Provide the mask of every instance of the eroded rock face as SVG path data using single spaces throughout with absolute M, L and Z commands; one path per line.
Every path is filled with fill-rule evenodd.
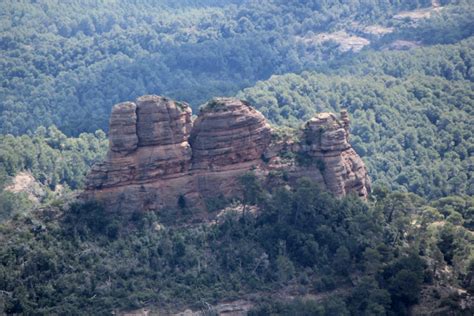
M 260 160 L 264 151 L 270 142 L 271 130 L 269 125 L 263 115 L 246 103 L 240 100 L 228 98 L 216 98 L 207 103 L 201 110 L 199 117 L 195 120 L 190 140 L 193 152 L 193 169 L 212 170 L 221 170 L 230 165 L 234 165 L 245 162 Z
M 139 97 L 136 102 L 137 106 L 137 119 L 136 130 L 139 142 L 139 146 L 160 146 L 187 142 L 192 127 L 191 114 L 191 109 L 187 104 L 181 103 L 165 98 L 158 96 L 148 96 Z
M 137 130 L 136 132 L 137 125 L 136 104 L 131 102 L 127 102 L 121 103 L 113 107 L 110 120 L 109 139 L 109 143 L 110 151 L 121 154 L 126 154 L 136 150 L 138 143 Z
M 262 114 L 243 101 L 231 98 L 217 98 L 210 101 L 202 108 L 198 117 L 193 124 L 191 110 L 187 104 L 156 96 L 142 96 L 134 102 L 120 103 L 113 108 L 110 123 L 110 147 L 106 160 L 94 166 L 89 174 L 83 198 L 101 200 L 108 210 L 121 212 L 157 210 L 167 207 L 176 207 L 184 201 L 197 209 L 204 209 L 208 199 L 220 196 L 231 197 L 240 197 L 241 186 L 238 179 L 246 172 L 253 171 L 265 181 L 273 171 L 284 171 L 289 181 L 303 176 L 308 177 L 338 196 L 354 193 L 365 198 L 370 190 L 370 183 L 364 163 L 349 144 L 349 116 L 343 112 L 340 119 L 330 113 L 321 113 L 306 123 L 299 141 L 277 138 Z
M 343 111 L 340 122 L 335 115 L 331 113 L 320 113 L 306 123 L 304 131 L 304 142 L 300 150 L 300 154 L 307 157 L 309 161 L 315 162 L 323 177 L 326 188 L 334 194 L 340 196 L 351 193 L 355 193 L 362 197 L 367 197 L 370 190 L 370 180 L 365 165 L 362 160 L 352 148 L 348 141 L 349 137 L 348 129 L 349 121 L 347 113 Z
M 189 135 L 192 125 L 191 110 L 188 105 L 157 96 L 145 96 L 140 98 L 134 103 L 130 102 L 118 104 L 113 108 L 110 123 L 110 147 L 105 161 L 94 166 L 87 179 L 86 195 L 107 201 L 108 207 L 116 207 L 121 200 L 129 200 L 130 208 L 137 209 L 143 208 L 154 209 L 161 207 L 164 199 L 160 199 L 155 203 L 155 196 L 168 194 L 156 189 L 166 187 L 159 184 L 163 181 L 181 177 L 188 174 L 191 164 L 191 148 L 188 142 Z M 119 205 L 122 209 L 128 206 L 126 202 Z

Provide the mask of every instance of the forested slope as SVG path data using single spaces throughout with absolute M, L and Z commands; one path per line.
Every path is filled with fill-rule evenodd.
M 474 276 L 473 124 L 474 96 L 474 29 L 472 0 L 327 0 L 292 1 L 276 0 L 131 0 L 23 1 L 0 1 L 0 244 L 0 314 L 110 314 L 145 307 L 155 312 L 175 312 L 190 308 L 212 314 L 211 304 L 243 299 L 254 305 L 249 315 L 344 315 L 473 314 Z M 282 175 L 282 186 L 265 187 L 252 172 L 246 175 L 241 198 L 231 202 L 217 198 L 209 209 L 210 223 L 193 223 L 194 206 L 179 202 L 174 209 L 113 215 L 96 203 L 73 203 L 91 165 L 104 157 L 108 141 L 105 133 L 112 105 L 145 94 L 159 94 L 190 102 L 194 109 L 212 97 L 237 95 L 257 107 L 279 129 L 296 127 L 319 111 L 350 110 L 352 144 L 365 161 L 375 186 L 366 202 L 351 196 L 337 199 L 303 177 L 290 187 Z M 47 193 L 35 203 L 27 193 L 5 190 L 20 173 L 28 174 Z M 348 40 L 362 43 L 362 47 L 346 46 Z M 296 296 L 310 299 L 293 301 Z
M 246 298 L 256 305 L 252 313 L 256 315 L 280 314 L 287 315 L 407 315 L 410 308 L 419 303 L 429 311 L 448 312 L 469 315 L 470 309 L 462 308 L 463 296 L 456 291 L 463 288 L 473 291 L 471 277 L 473 267 L 471 230 L 473 201 L 468 198 L 450 198 L 429 203 L 412 194 L 380 192 L 374 195 L 377 202 L 366 203 L 356 198 L 335 199 L 310 182 L 302 180 L 294 187 L 276 187 L 267 192 L 258 182 L 245 188 L 254 201 L 241 200 L 262 211 L 255 215 L 230 210 L 215 224 L 170 227 L 170 220 L 182 223 L 193 207 L 145 214 L 139 211 L 129 215 L 109 214 L 95 204 L 77 205 L 61 209 L 52 207 L 0 225 L 0 309 L 9 314 L 103 314 L 144 307 L 157 313 L 183 310 L 187 307 L 212 313 L 209 304 Z M 299 302 L 285 306 L 284 302 L 293 297 L 318 294 L 323 300 Z
M 88 134 L 84 133 L 76 138 L 68 138 L 55 127 L 50 127 L 49 129 L 39 128 L 33 136 L 24 135 L 19 137 L 15 137 L 11 135 L 0 135 L 0 188 L 6 183 L 5 177 L 14 176 L 17 172 L 25 170 L 31 171 L 35 178 L 54 189 L 55 185 L 60 184 L 67 184 L 70 188 L 75 189 L 81 188 L 84 180 L 85 174 L 93 163 L 102 160 L 105 155 L 108 145 L 108 141 L 104 132 L 98 131 L 94 134 Z
M 30 211 L 39 204 L 47 204 L 55 199 L 59 195 L 63 195 L 71 190 L 77 190 L 82 188 L 86 175 L 93 164 L 103 159 L 107 150 L 108 142 L 105 133 L 99 130 L 94 134 L 82 133 L 78 138 L 68 138 L 53 126 L 47 129 L 43 127 L 38 128 L 32 136 L 24 135 L 20 136 L 0 135 L 0 221 L 7 219 L 17 214 Z M 15 185 L 16 177 L 21 171 L 30 174 L 39 189 L 41 196 L 32 196 L 36 203 L 31 203 L 31 196 L 29 199 L 27 192 L 33 189 L 28 187 L 23 188 L 17 192 L 12 192 L 6 188 Z
M 314 34 L 341 29 L 353 22 L 362 24 L 381 23 L 397 12 L 431 5 L 431 1 L 333 1 L 323 2 L 317 1 L 291 2 L 274 0 L 256 1 L 191 1 L 98 1 L 82 0 L 71 3 L 59 1 L 8 1 L 0 2 L 0 46 L 2 57 L 0 61 L 0 132 L 19 134 L 54 124 L 68 135 L 77 135 L 81 132 L 107 128 L 107 118 L 112 105 L 123 100 L 130 100 L 147 93 L 161 94 L 192 103 L 196 107 L 215 95 L 231 95 L 258 80 L 266 79 L 272 75 L 317 68 L 324 62 L 353 54 L 339 51 L 332 41 L 309 46 L 301 38 L 311 39 Z
M 260 79 L 273 78 L 239 94 L 261 110 L 273 123 L 295 125 L 321 110 L 337 111 L 346 106 L 353 115 L 353 144 L 368 163 L 375 184 L 383 184 L 395 189 L 403 188 L 424 196 L 437 197 L 452 194 L 472 194 L 472 123 L 473 39 L 469 38 L 453 45 L 435 45 L 403 52 L 383 50 L 386 44 L 400 38 L 428 43 L 452 42 L 470 35 L 474 28 L 469 18 L 473 11 L 470 1 L 463 1 L 445 8 L 433 17 L 405 23 L 391 18 L 397 12 L 430 6 L 429 2 L 402 1 L 395 3 L 356 1 L 349 5 L 342 1 L 293 3 L 278 1 L 237 1 L 232 4 L 224 1 L 197 2 L 193 1 L 132 3 L 119 1 L 96 2 L 84 0 L 71 5 L 56 1 L 36 2 L 2 2 L 1 42 L 3 58 L 0 62 L 3 68 L 0 91 L 1 132 L 14 134 L 31 133 L 40 125 L 49 126 L 54 123 L 67 135 L 106 128 L 110 109 L 113 104 L 144 94 L 157 93 L 191 101 L 195 109 L 202 102 L 216 95 L 230 95 Z M 300 40 L 324 32 L 338 31 L 349 25 L 369 25 L 375 23 L 396 29 L 375 42 L 372 47 L 383 51 L 364 50 L 358 55 L 340 51 L 337 43 L 305 44 Z M 18 155 L 10 150 L 3 159 L 9 176 L 32 167 L 11 168 L 11 160 L 18 160 Z M 273 76 L 303 69 L 317 69 L 313 72 Z M 81 187 L 81 175 L 76 173 L 73 187 Z M 63 184 L 69 176 L 49 177 Z M 22 141 L 10 139 L 11 147 L 20 146 Z M 436 38 L 423 36 L 426 32 L 436 34 Z
M 438 197 L 451 194 L 474 194 L 473 163 L 474 144 L 473 139 L 474 85 L 473 81 L 474 41 L 472 38 L 454 45 L 442 45 L 401 52 L 371 52 L 355 58 L 350 64 L 342 65 L 336 70 L 329 70 L 324 73 L 305 72 L 300 75 L 292 74 L 274 76 L 267 81 L 257 83 L 255 87 L 246 89 L 238 95 L 256 105 L 262 113 L 277 125 L 297 125 L 319 111 L 337 111 L 346 107 L 353 116 L 351 142 L 358 152 L 368 164 L 368 169 L 375 184 L 382 184 L 394 189 L 403 189 L 428 197 Z

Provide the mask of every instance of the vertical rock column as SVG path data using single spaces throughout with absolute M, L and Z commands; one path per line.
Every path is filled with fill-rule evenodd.
M 164 97 L 153 95 L 141 96 L 136 100 L 137 108 L 137 126 L 138 148 L 133 161 L 134 177 L 133 184 L 123 190 L 128 199 L 121 208 L 130 207 L 130 205 L 135 209 L 143 211 L 177 207 L 178 196 L 185 196 L 189 204 L 196 194 L 193 179 L 189 176 L 190 171 L 192 154 L 188 139 L 192 127 L 191 108 L 185 103 L 178 102 Z
M 191 165 L 191 148 L 188 142 L 189 135 L 192 127 L 191 109 L 187 104 L 174 101 L 160 96 L 149 95 L 138 98 L 136 102 L 137 106 L 137 128 L 138 144 L 139 150 L 136 161 L 137 171 L 137 180 L 142 181 L 147 181 L 154 178 L 173 177 L 188 172 Z
M 195 121 L 190 140 L 193 153 L 193 163 L 192 172 L 196 180 L 197 189 L 203 200 L 219 196 L 232 197 L 239 197 L 242 186 L 239 181 L 241 175 L 251 170 L 255 170 L 264 166 L 261 158 L 271 139 L 271 130 L 269 125 L 262 114 L 241 100 L 230 98 L 216 98 L 207 103 L 201 110 L 199 116 Z
M 136 150 L 138 145 L 138 139 L 136 127 L 137 119 L 136 111 L 137 107 L 135 103 L 131 102 L 125 102 L 116 105 L 113 107 L 110 120 L 109 137 L 109 149 L 111 153 L 122 155 L 130 154 Z
M 309 155 L 320 169 L 327 189 L 338 196 L 343 196 L 352 192 L 362 197 L 366 198 L 370 190 L 370 182 L 365 165 L 362 160 L 353 149 L 348 141 L 349 118 L 346 112 L 342 113 L 341 122 L 333 113 L 320 113 L 313 118 L 306 124 L 304 132 L 305 136 L 304 143 L 302 146 L 303 155 Z
M 346 131 L 347 139 L 349 139 L 349 131 L 350 121 L 349 116 L 347 110 L 344 109 L 340 111 L 341 120 L 343 125 L 344 130 Z
M 151 95 L 141 97 L 136 100 L 137 108 L 137 133 L 139 142 L 139 146 L 161 146 L 173 144 L 179 144 L 187 141 L 192 128 L 191 109 L 187 104 L 174 101 L 164 97 Z
M 191 110 L 187 104 L 173 101 L 163 97 L 149 95 L 138 98 L 135 102 L 127 102 L 118 104 L 113 107 L 110 123 L 109 136 L 109 150 L 105 161 L 94 166 L 87 179 L 86 190 L 93 191 L 108 188 L 112 191 L 118 187 L 129 185 L 143 185 L 160 179 L 177 177 L 188 173 L 191 163 L 191 149 L 188 142 L 188 138 L 192 127 Z

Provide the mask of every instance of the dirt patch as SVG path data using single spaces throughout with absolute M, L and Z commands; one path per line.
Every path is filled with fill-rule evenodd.
M 399 20 L 409 19 L 410 20 L 415 21 L 428 18 L 434 13 L 440 12 L 443 8 L 444 7 L 439 6 L 438 2 L 437 5 L 429 8 L 420 9 L 411 11 L 407 11 L 401 12 L 394 16 L 393 17 L 394 19 Z
M 337 32 L 329 33 L 320 33 L 314 36 L 308 37 L 300 37 L 296 39 L 308 45 L 320 44 L 331 41 L 335 42 L 339 44 L 339 50 L 342 52 L 347 52 L 349 51 L 358 52 L 371 43 L 369 40 L 363 37 L 358 36 L 349 34 L 346 31 L 342 30 Z
M 231 302 L 224 303 L 220 303 L 214 306 L 209 305 L 201 311 L 193 311 L 189 309 L 183 312 L 178 313 L 173 315 L 178 316 L 198 316 L 211 315 L 234 316 L 243 316 L 247 315 L 250 310 L 254 307 L 254 304 L 248 301 L 244 300 L 240 300 Z
M 14 193 L 27 193 L 28 199 L 34 203 L 39 203 L 40 199 L 46 194 L 40 183 L 38 183 L 31 173 L 27 172 L 19 172 L 13 179 L 11 184 L 3 190 L 8 191 Z
M 202 301 L 202 308 L 199 310 L 188 308 L 180 312 L 156 309 L 154 307 L 144 308 L 138 310 L 126 312 L 121 312 L 117 311 L 115 315 L 126 316 L 146 316 L 163 315 L 186 316 L 202 316 L 209 315 L 232 316 L 246 316 L 250 310 L 255 307 L 262 298 L 265 298 L 280 302 L 290 302 L 296 299 L 300 299 L 303 301 L 308 301 L 321 302 L 331 296 L 342 296 L 347 295 L 351 288 L 346 285 L 331 291 L 317 293 L 299 294 L 296 287 L 289 285 L 279 290 L 274 292 L 263 292 L 251 293 L 243 295 L 241 299 L 233 301 L 222 302 L 212 305 L 206 302 Z
M 453 313 L 453 309 L 449 302 L 455 302 L 460 311 L 458 311 L 459 315 L 467 315 L 471 312 L 474 305 L 474 299 L 468 292 L 463 289 L 447 285 L 428 285 L 423 287 L 418 304 L 411 307 L 411 315 L 457 315 L 457 313 Z
M 394 30 L 394 28 L 392 27 L 386 27 L 379 25 L 372 25 L 365 27 L 363 30 L 363 32 L 370 35 L 381 36 L 392 33 Z

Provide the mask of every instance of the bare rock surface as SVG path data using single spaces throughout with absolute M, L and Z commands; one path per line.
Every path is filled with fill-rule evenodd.
M 245 162 L 260 160 L 261 156 L 263 152 L 270 142 L 271 130 L 269 125 L 263 115 L 246 103 L 240 100 L 229 98 L 216 98 L 207 103 L 201 110 L 199 117 L 195 120 L 190 140 L 193 152 L 193 169 L 215 170 L 227 166 Z
M 29 200 L 34 203 L 39 203 L 40 201 L 46 194 L 45 190 L 42 186 L 34 177 L 30 172 L 20 172 L 12 179 L 12 183 L 5 187 L 4 190 L 9 192 L 16 193 L 26 193 Z
M 192 126 L 191 115 L 191 109 L 187 104 L 174 101 L 163 97 L 151 95 L 147 95 L 137 99 L 137 133 L 139 141 L 139 146 L 145 146 L 179 144 L 187 141 Z
M 285 180 L 290 182 L 301 177 L 309 177 L 337 196 L 354 193 L 365 199 L 370 191 L 370 183 L 364 163 L 349 144 L 349 116 L 344 110 L 339 118 L 331 113 L 319 113 L 302 128 L 300 140 L 278 138 L 262 114 L 245 102 L 234 98 L 215 98 L 203 106 L 198 117 L 193 122 L 190 106 L 159 96 L 143 96 L 132 102 L 120 103 L 113 108 L 110 123 L 110 147 L 105 161 L 95 165 L 88 176 L 85 191 L 81 197 L 85 199 L 96 199 L 103 202 L 108 210 L 120 212 L 158 210 L 168 207 L 178 207 L 179 203 L 192 206 L 196 209 L 205 209 L 206 201 L 216 197 L 239 197 L 241 193 L 240 177 L 250 170 L 267 183 L 272 186 L 272 175 L 279 172 L 287 175 Z
M 326 188 L 334 194 L 338 196 L 343 196 L 350 193 L 354 193 L 362 197 L 367 197 L 370 190 L 370 180 L 365 165 L 362 160 L 352 148 L 348 141 L 349 137 L 348 127 L 349 123 L 347 112 L 343 111 L 339 121 L 333 113 L 320 113 L 313 118 L 306 124 L 304 132 L 305 138 L 300 154 L 307 157 L 308 161 L 315 162 L 323 177 Z
M 137 120 L 136 109 L 136 104 L 132 102 L 124 102 L 113 107 L 110 120 L 109 141 L 110 151 L 121 154 L 129 153 L 135 151 L 138 145 L 138 139 L 136 129 Z

